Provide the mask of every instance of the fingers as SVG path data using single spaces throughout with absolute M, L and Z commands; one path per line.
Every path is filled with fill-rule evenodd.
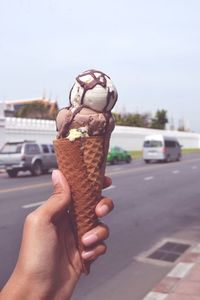
M 54 188 L 53 194 L 50 197 L 42 206 L 38 209 L 40 213 L 51 219 L 52 218 L 58 214 L 63 212 L 67 209 L 69 205 L 71 200 L 71 196 L 69 186 L 65 178 L 62 173 L 58 170 L 53 170 L 52 175 L 52 181 Z
M 105 188 L 109 187 L 112 183 L 112 179 L 110 177 L 106 176 L 104 176 L 103 187 L 104 188 Z
M 105 216 L 111 212 L 113 210 L 114 206 L 113 201 L 111 199 L 107 198 L 102 198 L 97 205 L 95 209 L 95 212 L 98 218 L 101 218 Z
M 99 256 L 105 254 L 105 253 L 107 249 L 106 245 L 102 243 L 102 244 L 97 245 L 94 249 L 86 251 L 83 251 L 81 255 L 81 256 L 84 260 L 88 260 L 88 261 L 97 259 Z
M 109 237 L 109 230 L 107 226 L 104 224 L 100 223 L 100 224 L 88 232 L 84 235 L 83 234 L 82 241 L 83 244 L 86 248 L 86 250 L 81 253 L 82 258 L 86 260 L 94 260 L 105 253 L 107 249 L 106 245 L 102 242 Z M 113 210 L 114 206 L 113 202 L 111 199 L 107 198 L 102 198 L 98 204 L 97 205 L 95 211 L 98 218 L 101 218 L 105 216 Z
M 102 242 L 109 237 L 109 230 L 107 226 L 105 224 L 101 224 L 101 223 L 93 229 L 88 232 L 84 235 L 83 234 L 82 240 L 83 244 L 86 248 L 86 250 L 82 252 L 81 256 L 82 256 L 83 259 L 90 260 L 96 259 L 99 256 L 105 253 L 106 251 L 106 245 Z

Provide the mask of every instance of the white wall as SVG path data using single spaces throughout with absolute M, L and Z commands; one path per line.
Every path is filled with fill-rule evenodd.
M 52 141 L 55 137 L 56 136 L 56 132 L 55 121 L 48 120 L 32 119 L 14 118 L 6 117 L 5 128 L 6 137 L 6 141 L 17 141 L 30 140 L 34 140 L 38 142 L 48 143 L 52 143 Z
M 200 148 L 200 134 L 195 133 L 183 132 L 175 131 L 161 130 L 142 128 L 136 127 L 116 126 L 111 138 L 111 145 L 120 145 L 124 147 L 125 149 L 130 150 L 141 150 L 142 148 L 143 141 L 145 136 L 151 134 L 163 134 L 167 136 L 172 136 L 177 137 L 181 145 L 185 148 Z
M 0 147 L 1 145 L 5 140 L 5 124 L 4 109 L 4 105 L 1 101 L 0 104 Z
M 55 121 L 43 120 L 32 119 L 12 118 L 8 117 L 4 118 L 1 111 L 1 105 L 0 108 L 0 147 L 7 141 L 15 141 L 30 140 L 34 140 L 38 142 L 48 143 L 52 143 L 52 142 L 56 135 Z M 172 136 L 176 136 L 184 148 L 200 148 L 200 134 L 194 133 L 183 132 L 173 131 L 167 131 L 134 127 L 116 126 L 111 138 L 111 145 L 117 145 L 122 147 L 127 150 L 141 150 L 144 137 L 149 134 L 159 133 Z

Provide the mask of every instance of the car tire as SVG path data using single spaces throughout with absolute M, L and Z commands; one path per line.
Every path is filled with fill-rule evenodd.
M 16 170 L 7 170 L 7 175 L 8 173 L 9 177 L 13 178 L 17 177 L 18 171 Z
M 130 163 L 132 159 L 130 156 L 128 158 L 127 156 L 126 163 Z
M 33 176 L 40 176 L 42 173 L 42 165 L 41 161 L 37 160 L 38 161 L 35 161 L 32 167 L 31 172 Z
M 164 161 L 165 163 L 169 163 L 171 159 L 170 160 L 170 155 L 167 155 Z
M 114 158 L 113 159 L 111 162 L 112 165 L 114 165 L 118 163 L 118 159 L 116 157 Z
M 151 161 L 146 159 L 143 161 L 147 164 L 151 163 L 149 162 Z

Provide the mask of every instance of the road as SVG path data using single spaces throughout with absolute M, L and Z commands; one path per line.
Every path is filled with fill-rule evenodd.
M 105 222 L 109 225 L 111 234 L 107 243 L 109 252 L 93 264 L 90 276 L 83 276 L 72 298 L 74 300 L 98 300 L 102 299 L 117 300 L 141 300 L 148 291 L 173 267 L 173 263 L 164 263 L 147 259 L 146 254 L 150 252 L 164 239 L 186 242 L 192 245 L 200 242 L 200 189 L 199 185 L 200 169 L 200 158 L 197 154 L 185 156 L 182 161 L 165 164 L 152 164 L 146 165 L 141 161 L 134 161 L 129 165 L 122 164 L 107 167 L 107 174 L 111 176 L 113 180 L 112 187 L 104 191 L 104 195 L 112 197 L 115 203 L 115 209 L 110 216 L 105 218 Z M 48 197 L 51 191 L 50 174 L 38 177 L 33 177 L 26 175 L 13 179 L 8 178 L 5 174 L 0 174 L 0 253 L 1 261 L 0 266 L 1 278 L 0 285 L 2 286 L 8 277 L 16 261 L 20 242 L 22 227 L 26 215 Z

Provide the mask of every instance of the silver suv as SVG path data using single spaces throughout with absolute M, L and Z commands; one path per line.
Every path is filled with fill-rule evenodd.
M 43 173 L 47 173 L 49 169 L 57 167 L 56 158 L 54 151 L 53 144 L 39 144 L 33 141 L 24 141 L 22 142 L 9 142 L 5 144 L 2 148 L 0 152 L 0 168 L 4 168 L 10 177 L 16 177 L 19 171 L 30 171 L 34 176 L 38 176 Z

